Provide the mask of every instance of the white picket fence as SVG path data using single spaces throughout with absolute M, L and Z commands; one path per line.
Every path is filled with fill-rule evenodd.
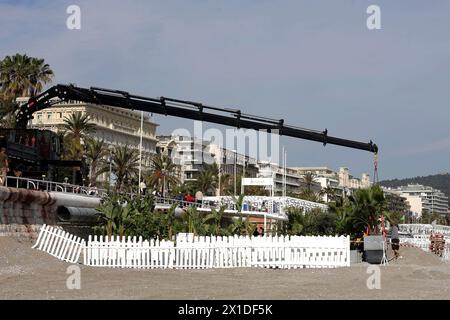
M 293 236 L 246 237 L 242 236 L 219 237 L 211 236 L 194 236 L 190 234 L 177 234 L 176 241 L 156 240 L 144 240 L 140 237 L 129 237 L 121 239 L 117 237 L 95 236 L 89 236 L 88 242 L 57 228 L 44 225 L 41 229 L 37 240 L 33 248 L 44 251 L 61 260 L 77 264 L 83 251 L 83 265 L 98 267 L 125 268 L 138 268 L 153 269 L 157 268 L 194 269 L 256 267 L 277 268 L 330 268 L 350 266 L 350 238 L 346 236 L 313 237 Z
M 400 238 L 400 244 L 406 246 L 404 245 L 409 245 L 422 249 L 423 251 L 430 252 L 430 243 L 431 245 L 430 236 L 428 235 L 414 235 L 413 238 Z M 447 260 L 445 261 L 450 261 L 450 239 L 449 237 L 445 237 L 445 246 L 444 250 L 442 254 L 442 259 Z
M 145 268 L 173 268 L 172 258 L 174 253 L 174 242 L 170 241 L 149 240 L 143 241 L 142 238 L 130 237 L 121 240 L 117 237 L 108 238 L 103 236 L 89 236 L 87 244 L 84 248 L 84 255 L 83 264 L 96 267 Z
M 250 238 L 241 236 L 227 237 L 210 237 L 194 236 L 190 234 L 179 234 L 176 239 L 176 244 L 171 241 L 145 240 L 134 237 L 120 240 L 116 237 L 109 239 L 105 237 L 90 237 L 84 250 L 84 264 L 92 266 L 131 268 L 165 268 L 188 269 L 226 268 L 251 267 L 292 268 L 330 268 L 350 266 L 350 237 L 288 237 L 283 236 Z
M 77 263 L 80 257 L 82 250 L 85 246 L 85 240 L 61 230 L 47 225 L 43 225 L 41 229 L 36 242 L 33 248 L 46 252 L 55 257 L 61 260 L 72 263 Z
M 400 244 L 403 245 L 408 245 L 412 246 L 417 247 L 425 251 L 429 252 L 430 242 L 430 236 L 428 235 L 414 235 L 413 238 L 400 238 Z

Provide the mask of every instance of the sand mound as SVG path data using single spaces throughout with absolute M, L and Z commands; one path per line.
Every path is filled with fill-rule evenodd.
M 18 238 L 4 237 L 0 237 L 0 275 L 32 273 L 34 270 L 47 269 L 49 265 L 51 266 L 55 265 L 59 266 L 62 262 L 56 259 L 48 254 L 41 251 L 31 249 L 34 243 L 35 242 L 27 239 L 22 240 Z

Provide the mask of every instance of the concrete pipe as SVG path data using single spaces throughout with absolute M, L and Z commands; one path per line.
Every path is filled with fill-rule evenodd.
M 59 206 L 57 210 L 57 215 L 58 219 L 62 222 L 77 224 L 88 224 L 86 225 L 94 224 L 98 222 L 99 213 L 96 209 L 92 208 L 69 207 L 63 206 Z

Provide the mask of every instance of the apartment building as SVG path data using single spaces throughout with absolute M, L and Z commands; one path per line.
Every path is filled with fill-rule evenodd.
M 329 188 L 333 190 L 333 196 L 326 193 L 321 194 L 322 199 L 324 202 L 328 202 L 332 200 L 336 197 L 340 197 L 346 194 L 350 194 L 353 189 L 366 188 L 371 186 L 370 177 L 367 173 L 361 175 L 361 180 L 351 175 L 347 167 L 341 167 L 338 172 L 337 172 L 330 168 L 325 166 L 318 166 L 316 167 L 290 167 L 294 170 L 302 177 L 309 173 L 313 174 L 314 178 L 314 182 L 320 186 L 320 189 L 325 189 Z
M 419 217 L 421 216 L 424 210 L 425 210 L 431 213 L 433 212 L 444 216 L 447 215 L 449 206 L 448 205 L 448 197 L 444 193 L 437 189 L 427 186 L 416 184 L 411 184 L 406 186 L 402 186 L 392 190 L 407 200 L 410 206 L 410 210 Z
M 274 185 L 274 191 L 275 195 L 282 195 L 283 193 L 285 180 L 284 179 L 285 172 L 284 168 L 275 163 L 268 161 L 259 161 L 258 164 L 259 169 L 258 178 L 272 178 Z M 301 177 L 295 169 L 290 168 L 286 168 L 286 193 L 300 193 L 302 189 L 302 182 Z
M 170 156 L 173 162 L 179 166 L 179 175 L 181 183 L 196 181 L 196 175 L 203 170 L 209 165 L 215 163 L 222 175 L 228 174 L 233 175 L 236 167 L 236 176 L 243 175 L 247 177 L 256 177 L 258 171 L 257 164 L 257 160 L 246 155 L 240 154 L 204 140 L 196 138 L 184 136 L 158 136 L 158 146 L 157 144 L 158 153 L 162 153 Z

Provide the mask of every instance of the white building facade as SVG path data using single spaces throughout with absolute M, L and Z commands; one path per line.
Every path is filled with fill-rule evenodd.
M 217 166 L 221 175 L 234 175 L 236 167 L 236 175 L 244 175 L 247 177 L 256 177 L 257 169 L 257 163 L 256 159 L 240 154 L 204 140 L 185 136 L 158 136 L 158 151 L 165 154 L 169 155 L 173 162 L 180 167 L 180 181 L 183 183 L 196 181 L 196 175 L 207 168 L 207 166 L 215 163 Z
M 103 139 L 108 146 L 128 146 L 135 149 L 139 149 L 140 141 L 141 112 L 134 111 L 120 108 L 99 105 L 76 101 L 70 101 L 57 103 L 51 107 L 35 112 L 34 117 L 31 121 L 31 127 L 41 129 L 45 129 L 57 132 L 63 129 L 65 123 L 64 119 L 77 112 L 88 115 L 91 123 L 95 125 L 95 131 L 90 136 L 95 139 L 101 140 Z M 142 148 L 142 165 L 148 168 L 152 156 L 156 153 L 156 130 L 157 126 L 148 115 L 144 115 L 143 130 L 142 135 L 143 139 Z M 20 98 L 18 101 L 26 102 L 29 98 Z
M 338 172 L 328 167 L 322 166 L 316 167 L 293 167 L 290 169 L 296 170 L 298 174 L 302 177 L 309 173 L 313 174 L 315 182 L 320 185 L 320 189 L 333 189 L 335 197 L 339 197 L 351 193 L 352 190 L 362 188 L 367 188 L 371 186 L 370 176 L 366 173 L 362 174 L 361 179 L 356 178 L 351 175 L 347 167 L 341 167 Z M 321 196 L 323 201 L 328 202 L 333 200 L 328 193 L 323 193 Z
M 437 189 L 427 186 L 416 184 L 409 184 L 411 185 L 403 186 L 399 187 L 393 190 L 408 201 L 410 205 L 410 210 L 420 218 L 424 210 L 428 211 L 430 213 L 437 213 L 444 216 L 448 215 L 448 197 L 444 193 Z

